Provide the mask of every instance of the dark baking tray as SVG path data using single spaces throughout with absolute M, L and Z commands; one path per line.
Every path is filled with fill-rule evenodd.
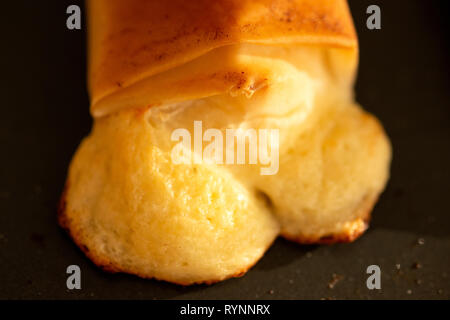
M 2 4 L 1 74 L 2 108 L 0 134 L 1 143 L 0 216 L 0 298 L 53 299 L 155 299 L 168 298 L 191 299 L 316 299 L 325 298 L 348 299 L 448 299 L 450 295 L 450 147 L 450 94 L 448 17 L 449 7 L 444 1 L 351 1 L 350 4 L 360 38 L 361 60 L 356 92 L 358 102 L 381 119 L 392 141 L 394 151 L 391 180 L 374 211 L 371 227 L 365 235 L 354 243 L 329 246 L 301 246 L 279 239 L 256 266 L 243 277 L 208 286 L 183 287 L 123 274 L 110 275 L 96 268 L 80 251 L 56 224 L 56 205 L 63 186 L 68 164 L 79 142 L 89 131 L 91 126 L 85 80 L 86 56 L 84 20 L 82 31 L 71 31 L 65 28 L 66 7 L 76 1 L 22 1 L 7 1 Z M 379 4 L 382 11 L 382 30 L 370 31 L 365 26 L 367 5 Z M 66 267 L 71 264 L 80 265 L 82 272 L 82 290 L 66 290 Z M 372 264 L 380 265 L 382 272 L 382 289 L 370 291 L 366 286 L 366 267 Z

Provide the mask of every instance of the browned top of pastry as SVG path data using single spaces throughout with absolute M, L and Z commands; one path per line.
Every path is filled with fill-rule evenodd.
M 89 87 L 93 110 L 98 101 L 116 91 L 129 86 L 143 79 L 187 62 L 213 49 L 227 45 L 241 43 L 284 44 L 301 43 L 356 48 L 357 44 L 356 35 L 346 0 L 173 0 L 97 0 L 88 2 L 89 12 Z

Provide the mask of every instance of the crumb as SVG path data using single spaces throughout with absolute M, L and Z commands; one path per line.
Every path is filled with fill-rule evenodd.
M 401 264 L 396 264 L 395 267 L 396 271 L 397 269 L 397 274 L 398 276 L 402 276 L 403 275 L 403 271 L 401 269 Z
M 440 289 L 436 292 L 440 295 L 443 294 L 443 290 L 441 289 Z
M 274 294 L 274 290 L 272 289 L 267 292 L 272 295 Z
M 420 279 L 416 279 L 415 282 L 417 285 L 421 285 L 422 284 L 422 280 Z
M 338 275 L 334 273 L 333 272 L 332 279 L 328 284 L 328 288 L 331 289 L 333 289 L 338 283 L 340 281 L 344 278 L 343 277 L 342 275 Z
M 413 270 L 414 269 L 421 269 L 422 267 L 422 265 L 420 263 L 416 262 L 412 265 Z
M 424 245 L 425 243 L 425 239 L 424 238 L 421 238 L 417 239 L 417 240 L 416 244 L 419 245 Z
M 413 294 L 412 293 L 412 289 L 411 291 L 410 289 L 405 292 L 409 295 Z

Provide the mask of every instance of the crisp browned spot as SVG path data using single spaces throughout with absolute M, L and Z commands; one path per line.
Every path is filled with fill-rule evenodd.
M 355 241 L 358 238 L 367 230 L 371 216 L 371 212 L 379 196 L 370 196 L 366 195 L 361 201 L 359 208 L 357 210 L 357 216 L 361 216 L 355 222 L 361 219 L 364 223 L 359 228 L 339 233 L 323 235 L 291 235 L 286 233 L 282 231 L 281 236 L 288 240 L 302 244 L 323 244 L 346 243 Z

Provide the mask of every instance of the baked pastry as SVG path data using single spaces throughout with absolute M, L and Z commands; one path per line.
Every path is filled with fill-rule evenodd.
M 71 163 L 59 211 L 59 223 L 93 262 L 111 272 L 127 272 L 146 278 L 155 278 L 180 284 L 209 283 L 244 274 L 263 254 L 278 235 L 302 243 L 328 243 L 352 241 L 365 231 L 373 205 L 387 182 L 391 152 L 389 141 L 378 121 L 354 103 L 353 85 L 358 59 L 357 39 L 346 1 L 340 0 L 195 0 L 189 1 L 97 0 L 88 2 L 89 28 L 89 87 L 94 125 L 91 134 L 82 142 Z M 206 131 L 227 137 L 229 128 L 243 134 L 244 146 L 250 150 L 251 139 L 245 132 L 263 133 L 272 130 L 265 151 L 271 161 L 252 162 L 251 151 L 238 161 L 237 147 L 233 144 L 223 153 L 205 153 L 206 146 L 176 149 L 191 161 L 174 161 L 174 133 L 179 129 L 197 139 L 199 123 L 204 143 Z M 228 161 L 228 150 L 234 161 Z

